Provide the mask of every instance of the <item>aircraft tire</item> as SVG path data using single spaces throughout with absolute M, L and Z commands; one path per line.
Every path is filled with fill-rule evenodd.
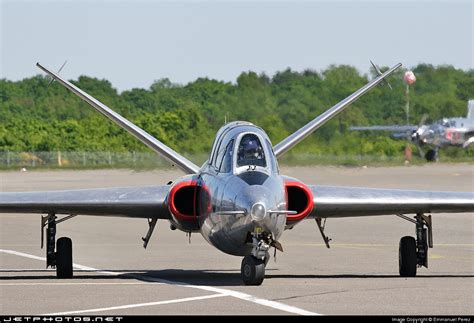
M 265 273 L 265 264 L 263 260 L 257 259 L 252 256 L 245 256 L 242 261 L 241 269 L 241 273 L 243 281 L 245 285 L 261 285 L 264 279 Z
M 264 260 L 264 266 L 266 267 L 271 257 L 269 252 L 266 252 Z
M 56 265 L 56 270 L 57 278 L 62 279 L 67 279 L 73 277 L 73 272 L 72 249 L 72 239 L 65 237 L 57 239 Z
M 405 236 L 400 239 L 399 250 L 399 272 L 401 277 L 416 277 L 417 265 L 416 240 L 410 236 Z
M 436 161 L 437 157 L 437 152 L 435 150 L 431 149 L 425 154 L 425 158 L 428 162 L 432 162 Z

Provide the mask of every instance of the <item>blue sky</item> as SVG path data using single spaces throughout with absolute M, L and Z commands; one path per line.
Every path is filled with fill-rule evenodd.
M 393 65 L 400 61 L 408 68 L 422 62 L 436 65 L 449 64 L 465 70 L 473 68 L 473 26 L 474 6 L 472 1 L 263 1 L 98 1 L 44 1 L 0 0 L 1 38 L 1 78 L 17 80 L 41 73 L 34 65 L 38 61 L 56 70 L 67 58 L 68 62 L 62 73 L 66 78 L 75 79 L 81 74 L 108 79 L 120 91 L 136 87 L 148 88 L 155 80 L 166 77 L 173 82 L 184 84 L 203 76 L 233 83 L 242 71 L 264 72 L 271 76 L 277 71 L 289 68 L 299 71 L 306 69 L 322 70 L 331 64 L 350 64 L 365 74 L 369 69 L 371 59 L 384 66 Z

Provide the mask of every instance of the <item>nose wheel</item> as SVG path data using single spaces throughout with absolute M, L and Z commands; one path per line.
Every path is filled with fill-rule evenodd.
M 267 232 L 255 232 L 253 233 L 249 233 L 248 238 L 252 243 L 253 246 L 251 254 L 244 257 L 241 266 L 241 275 L 245 285 L 261 285 L 264 279 L 265 273 L 265 268 L 269 261 L 270 257 L 268 250 L 273 247 L 277 250 L 283 251 L 281 244 L 277 241 L 273 239 L 272 234 Z
M 264 279 L 265 273 L 265 264 L 264 260 L 261 260 L 249 255 L 244 257 L 242 261 L 241 269 L 241 273 L 243 281 L 246 285 L 261 285 Z

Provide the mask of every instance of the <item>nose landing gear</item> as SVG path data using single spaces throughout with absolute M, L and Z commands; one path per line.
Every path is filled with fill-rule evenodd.
M 264 279 L 265 273 L 265 268 L 270 258 L 268 250 L 272 247 L 278 250 L 283 251 L 281 244 L 278 241 L 274 240 L 271 233 L 265 232 L 258 233 L 254 232 L 255 233 L 248 234 L 253 246 L 251 254 L 244 257 L 241 266 L 241 273 L 243 281 L 246 285 L 261 285 Z

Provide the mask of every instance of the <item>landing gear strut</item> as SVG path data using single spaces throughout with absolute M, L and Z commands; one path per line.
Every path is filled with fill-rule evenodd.
M 432 231 L 432 225 L 431 217 L 420 213 L 416 215 L 414 220 L 403 215 L 397 215 L 400 217 L 415 224 L 416 226 L 416 238 L 409 236 L 402 237 L 399 246 L 399 272 L 401 277 L 415 277 L 416 275 L 417 267 L 424 267 L 428 268 L 428 248 L 433 248 Z
M 249 243 L 251 238 L 253 247 L 251 255 L 248 255 L 243 258 L 241 266 L 241 273 L 243 281 L 247 285 L 261 285 L 264 279 L 265 273 L 265 268 L 270 258 L 269 249 L 274 246 L 275 250 L 284 251 L 281 245 L 278 241 L 274 240 L 271 234 L 267 232 L 256 232 L 252 233 L 249 233 Z
M 75 216 L 76 215 L 70 215 L 58 221 L 55 213 L 51 213 L 42 218 L 41 238 L 41 248 L 43 248 L 44 234 L 44 227 L 47 226 L 46 235 L 46 261 L 47 267 L 56 268 L 56 272 L 57 278 L 73 278 L 72 241 L 69 237 L 61 237 L 56 241 L 56 225 Z M 56 252 L 55 249 L 55 243 L 56 245 Z

